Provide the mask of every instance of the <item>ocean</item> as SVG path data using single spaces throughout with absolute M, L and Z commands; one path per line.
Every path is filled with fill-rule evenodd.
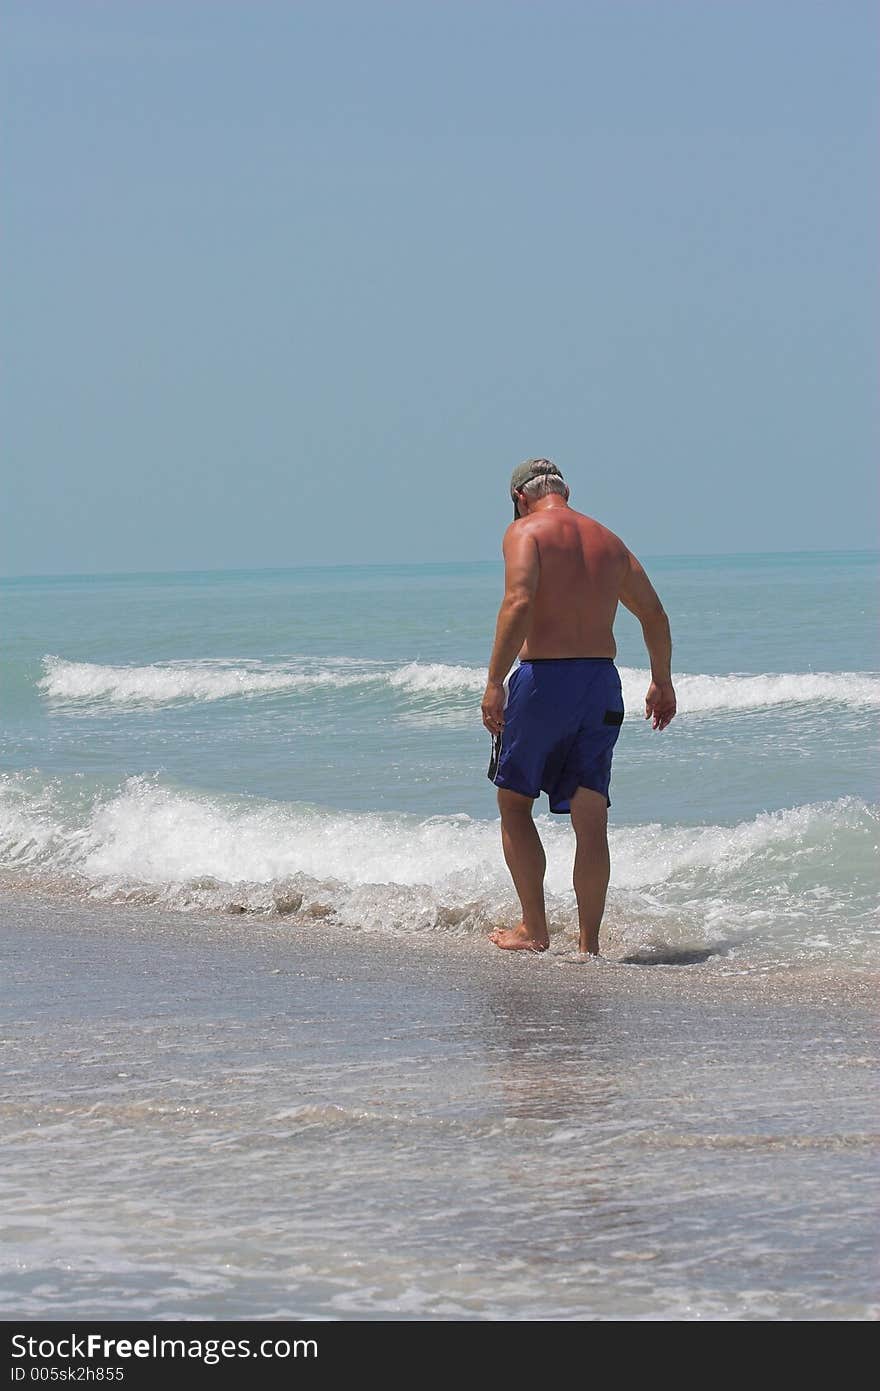
M 505 865 L 479 703 L 503 581 L 499 563 L 4 579 L 0 757 L 0 957 L 3 967 L 0 1217 L 0 1314 L 3 1318 L 769 1320 L 876 1318 L 877 806 L 877 555 L 809 554 L 644 558 L 671 619 L 679 715 L 662 734 L 642 718 L 648 672 L 638 624 L 622 610 L 616 624 L 626 715 L 615 753 L 610 810 L 611 881 L 598 963 L 577 957 L 569 822 L 537 804 L 548 853 L 549 951 L 541 957 L 496 951 L 486 934 L 518 919 Z
M 502 582 L 499 564 L 487 564 L 33 578 L 4 581 L 3 726 L 0 750 L 0 874 L 9 886 L 48 886 L 81 898 L 288 915 L 409 939 L 417 932 L 482 933 L 516 916 L 501 852 L 494 789 L 486 777 L 491 739 L 481 725 L 479 705 Z M 880 700 L 876 615 L 876 555 L 812 554 L 657 559 L 646 563 L 671 618 L 679 712 L 670 729 L 658 734 L 642 719 L 648 676 L 639 625 L 621 608 L 616 629 L 627 714 L 615 754 L 610 821 L 612 873 L 604 939 L 609 954 L 702 950 L 731 963 L 837 960 L 857 964 L 876 961 L 877 766 L 875 733 Z M 576 919 L 570 881 L 571 829 L 541 798 L 537 810 L 547 847 L 550 932 L 569 933 Z

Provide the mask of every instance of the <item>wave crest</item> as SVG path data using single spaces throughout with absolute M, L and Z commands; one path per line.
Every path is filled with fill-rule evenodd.
M 501 855 L 497 822 L 476 820 L 464 814 L 423 818 L 394 814 L 334 812 L 296 804 L 212 796 L 162 786 L 155 778 L 131 777 L 119 788 L 90 793 L 79 780 L 41 782 L 35 774 L 0 776 L 0 867 L 8 884 L 33 883 L 94 898 L 158 904 L 177 909 L 260 913 L 400 936 L 427 931 L 470 933 L 512 921 L 513 895 Z M 879 811 L 854 797 L 760 814 L 736 825 L 619 827 L 611 830 L 612 874 L 607 921 L 612 948 L 688 946 L 761 940 L 765 949 L 789 949 L 797 956 L 850 950 L 858 954 L 870 943 Z M 547 898 L 553 928 L 575 929 L 576 915 L 570 883 L 572 840 L 570 826 L 544 816 L 538 819 L 548 854 Z
M 55 655 L 45 655 L 38 687 L 52 702 L 77 706 L 96 704 L 122 709 L 160 706 L 183 702 L 207 702 L 280 693 L 300 694 L 357 687 L 387 689 L 417 698 L 456 700 L 478 696 L 485 684 L 484 667 L 414 661 L 399 665 L 342 658 L 270 663 L 255 660 L 211 659 L 132 666 L 118 666 L 71 661 Z M 880 707 L 880 675 L 869 672 L 820 672 L 816 673 L 723 674 L 676 674 L 675 681 L 680 714 L 742 711 L 827 702 L 863 709 Z M 646 669 L 620 667 L 625 703 L 629 708 L 640 708 L 651 676 Z

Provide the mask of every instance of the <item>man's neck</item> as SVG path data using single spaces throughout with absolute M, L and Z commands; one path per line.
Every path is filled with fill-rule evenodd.
M 544 511 L 546 510 L 568 508 L 568 502 L 558 494 L 549 494 L 530 503 L 529 516 L 538 511 Z

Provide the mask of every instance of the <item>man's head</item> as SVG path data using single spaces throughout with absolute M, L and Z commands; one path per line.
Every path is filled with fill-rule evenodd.
M 518 466 L 513 472 L 510 485 L 510 493 L 513 503 L 515 520 L 528 510 L 528 505 L 549 494 L 554 493 L 561 495 L 567 502 L 569 495 L 569 489 L 561 473 L 555 464 L 545 458 L 532 458 Z M 526 509 L 521 513 L 520 507 Z

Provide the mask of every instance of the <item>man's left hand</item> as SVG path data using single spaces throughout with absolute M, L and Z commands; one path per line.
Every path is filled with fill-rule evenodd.
M 495 735 L 500 733 L 503 727 L 504 719 L 505 690 L 502 682 L 488 682 L 481 703 L 481 708 L 483 724 L 491 734 Z

